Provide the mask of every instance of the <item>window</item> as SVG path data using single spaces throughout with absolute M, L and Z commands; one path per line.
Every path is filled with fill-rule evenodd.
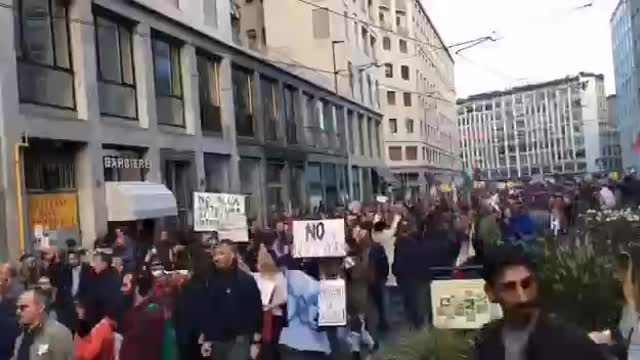
M 217 0 L 204 0 L 203 3 L 203 9 L 205 17 L 205 24 L 213 27 L 217 27 L 218 20 L 217 17 L 217 3 L 216 5 Z
M 412 107 L 412 94 L 407 92 L 406 92 L 402 94 L 404 95 L 403 96 L 404 106 L 410 107 L 411 105 Z
M 287 130 L 287 144 L 297 144 L 297 126 L 296 122 L 297 114 L 296 110 L 297 98 L 297 89 L 292 87 L 286 86 L 284 88 L 284 108 L 285 122 Z
M 353 124 L 355 120 L 354 113 L 353 111 L 349 110 L 348 109 L 347 116 L 347 120 L 345 126 L 348 133 L 349 141 L 349 153 L 355 155 L 355 142 L 356 140 L 354 136 Z
M 398 130 L 397 119 L 391 118 L 389 120 L 389 127 L 390 133 L 395 134 L 397 134 Z
M 28 1 L 16 1 L 15 22 L 16 49 L 18 64 L 18 74 L 19 98 L 21 102 L 39 104 L 70 109 L 75 109 L 74 82 L 70 54 L 70 46 L 68 16 L 67 9 L 60 1 L 52 0 L 32 0 Z
M 158 124 L 177 126 L 184 126 L 184 118 L 182 92 L 181 72 L 180 61 L 180 48 L 177 43 L 167 39 L 160 35 L 155 35 L 152 40 L 156 97 L 157 102 Z
M 386 63 L 385 65 L 384 63 L 385 71 L 385 77 L 388 78 L 393 78 L 393 65 L 390 63 Z
M 201 126 L 203 132 L 211 132 L 222 133 L 222 128 L 221 119 L 219 73 L 219 60 L 214 57 L 203 54 L 197 54 L 197 62 L 200 106 Z
M 389 37 L 384 37 L 383 40 L 383 49 L 386 50 L 390 50 L 391 48 L 391 41 Z
M 375 95 L 376 105 L 379 109 L 380 107 L 380 85 L 378 80 L 376 80 L 375 83 Z
M 260 81 L 261 89 L 262 108 L 265 140 L 270 141 L 278 141 L 278 126 L 277 89 L 277 83 L 274 81 L 265 77 L 261 77 Z
M 406 130 L 408 134 L 410 134 L 414 133 L 414 120 L 412 119 L 406 119 Z
M 248 40 L 248 44 L 249 48 L 255 50 L 258 48 L 257 43 L 258 45 L 257 38 L 257 33 L 255 29 L 250 29 L 246 31 L 246 35 Z
M 417 160 L 417 147 L 415 146 L 408 146 L 405 148 L 405 152 L 406 160 L 413 160 L 413 161 Z
M 329 21 L 330 21 L 328 9 L 324 8 L 317 8 L 312 10 L 312 22 L 314 38 L 317 39 L 325 39 L 329 37 Z
M 402 147 L 398 146 L 390 146 L 388 149 L 389 155 L 389 159 L 392 161 L 402 161 Z
M 99 89 L 100 114 L 133 119 L 137 118 L 137 107 L 132 52 L 132 37 L 129 25 L 101 16 L 95 16 L 95 23 Z
M 360 155 L 364 156 L 365 152 L 365 143 L 364 145 L 365 138 L 363 134 L 364 132 L 364 127 L 365 117 L 362 115 L 358 115 L 358 131 L 360 150 Z
M 359 70 L 358 73 L 358 78 L 360 94 L 360 98 L 363 103 L 364 103 L 365 98 L 364 97 L 364 72 L 363 70 Z
M 283 177 L 284 173 L 284 164 L 278 163 L 268 163 L 266 171 L 266 185 L 267 191 L 266 195 L 267 199 L 267 207 L 270 214 L 273 214 L 285 210 L 284 199 L 284 181 Z
M 253 99 L 253 76 L 252 71 L 237 67 L 232 67 L 232 77 L 233 95 L 235 110 L 236 131 L 238 136 L 254 137 Z
M 396 95 L 395 91 L 387 91 L 387 105 L 395 105 L 396 103 Z
M 347 64 L 347 65 L 349 80 L 349 84 L 351 92 L 352 97 L 355 97 L 354 84 L 354 78 L 353 80 L 354 75 L 353 70 L 353 66 L 351 62 L 349 60 Z
M 344 11 L 343 15 L 344 19 L 345 38 L 348 40 L 350 39 L 349 19 L 349 16 L 347 11 Z
M 402 65 L 401 68 L 401 76 L 403 80 L 409 80 L 410 75 L 409 74 L 409 67 L 406 65 Z
M 407 41 L 403 39 L 400 39 L 399 42 L 399 48 L 400 52 L 405 54 L 408 52 Z
M 369 100 L 369 104 L 373 105 L 373 82 L 371 76 L 372 75 L 367 75 L 367 83 Z

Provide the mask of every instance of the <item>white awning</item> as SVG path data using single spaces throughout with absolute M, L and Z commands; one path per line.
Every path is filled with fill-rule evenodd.
M 108 217 L 108 221 L 129 221 L 177 215 L 177 209 L 176 200 L 173 194 L 165 185 L 147 182 L 133 182 L 105 182 L 106 198 Z

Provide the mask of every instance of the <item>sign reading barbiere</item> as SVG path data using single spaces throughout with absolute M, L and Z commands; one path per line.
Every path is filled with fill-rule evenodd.
M 346 300 L 346 285 L 344 279 L 333 279 L 331 280 L 320 280 L 318 303 L 319 309 L 318 326 L 345 326 L 347 321 Z
M 208 232 L 217 231 L 219 239 L 228 239 L 237 242 L 244 242 L 248 241 L 248 229 L 245 205 L 245 195 L 217 193 L 196 193 L 194 195 L 194 230 L 200 232 Z
M 340 257 L 346 257 L 344 219 L 327 219 L 325 220 L 301 221 L 294 221 L 293 226 L 294 248 L 293 255 L 297 258 Z
M 151 169 L 151 161 L 149 160 L 134 158 L 118 156 L 103 156 L 103 162 L 104 168 L 109 169 Z

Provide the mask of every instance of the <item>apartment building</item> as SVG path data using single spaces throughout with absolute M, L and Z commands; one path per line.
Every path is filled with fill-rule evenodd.
M 631 168 L 640 169 L 640 155 L 632 150 L 640 133 L 640 72 L 638 71 L 640 58 L 640 48 L 637 43 L 640 38 L 640 18 L 636 17 L 640 4 L 640 0 L 620 0 L 611 17 L 610 22 L 616 91 L 616 119 L 620 132 L 620 141 L 624 168 Z
M 370 198 L 378 184 L 370 177 L 353 177 L 354 173 L 369 171 L 383 163 L 380 142 L 366 143 L 367 149 L 353 160 L 350 149 L 363 146 L 349 137 L 349 118 L 365 119 L 359 139 L 373 139 L 383 114 L 372 108 L 335 93 L 243 47 L 239 29 L 240 9 L 226 0 L 66 0 L 6 0 L 0 10 L 0 23 L 3 60 L 0 64 L 0 135 L 3 140 L 0 161 L 0 259 L 16 258 L 24 251 L 32 251 L 35 238 L 45 236 L 50 243 L 59 245 L 71 237 L 87 248 L 115 226 L 126 225 L 150 237 L 162 227 L 186 230 L 193 225 L 193 191 L 238 193 L 248 195 L 248 218 L 262 223 L 282 211 L 301 213 L 319 208 L 332 209 L 354 199 Z
M 382 31 L 379 74 L 385 118 L 384 134 L 387 164 L 402 182 L 405 195 L 409 192 L 413 197 L 425 191 L 433 179 L 449 182 L 452 175 L 459 174 L 461 167 L 455 105 L 454 62 L 435 26 L 419 0 L 382 0 L 376 3 L 375 14 L 376 24 L 389 31 Z
M 435 175 L 456 174 L 460 170 L 458 133 L 455 116 L 455 96 L 452 58 L 419 0 L 284 0 L 267 2 L 248 0 L 237 0 L 241 9 L 241 31 L 251 46 L 275 61 L 288 63 L 289 68 L 329 88 L 333 87 L 340 95 L 349 97 L 364 106 L 383 112 L 385 116 L 381 125 L 384 136 L 384 157 L 394 176 L 383 170 L 381 176 L 404 194 L 409 189 L 414 196 L 426 191 L 428 180 Z M 360 146 L 351 149 L 352 158 L 359 160 L 367 148 L 366 143 L 370 137 L 357 126 L 352 127 L 356 139 L 365 139 Z M 282 21 L 283 14 L 287 14 L 287 21 Z
M 547 82 L 513 88 L 506 91 L 499 91 L 475 95 L 458 101 L 458 121 L 462 146 L 462 159 L 466 169 L 479 169 L 483 179 L 515 179 L 535 175 L 564 174 L 568 175 L 594 173 L 621 169 L 620 146 L 616 144 L 617 130 L 608 120 L 607 107 L 603 75 L 579 72 L 579 74 Z

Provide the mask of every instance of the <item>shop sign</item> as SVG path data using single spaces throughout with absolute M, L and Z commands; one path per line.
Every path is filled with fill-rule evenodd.
M 149 160 L 119 156 L 103 156 L 103 162 L 104 168 L 111 169 L 151 169 L 151 160 Z
M 294 221 L 293 226 L 294 250 L 294 257 L 299 258 L 343 257 L 346 256 L 346 247 L 345 236 L 344 219 L 325 219 L 327 220 L 305 221 Z
M 78 227 L 78 210 L 77 193 L 73 192 L 63 192 L 65 193 L 28 194 L 28 216 L 29 224 L 31 229 L 69 229 Z
M 321 280 L 319 285 L 318 310 L 318 326 L 345 326 L 347 321 L 346 300 L 346 285 L 344 279 L 331 279 L 329 280 Z
M 245 195 L 218 193 L 202 193 L 194 192 L 194 230 L 200 232 L 208 232 L 217 231 L 219 239 L 229 239 L 236 242 L 244 242 L 248 241 L 248 227 L 246 214 Z

